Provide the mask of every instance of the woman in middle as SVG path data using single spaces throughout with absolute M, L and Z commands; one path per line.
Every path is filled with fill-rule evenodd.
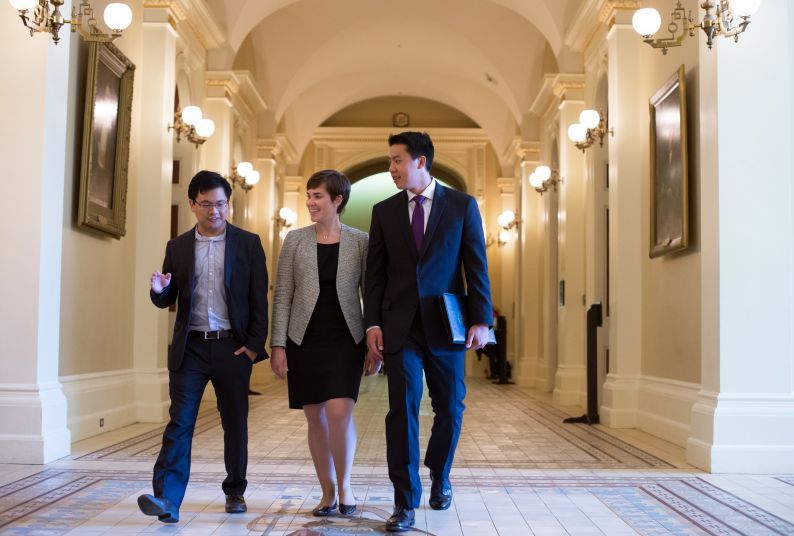
M 308 445 L 322 490 L 322 499 L 312 513 L 316 516 L 328 516 L 338 508 L 340 513 L 349 515 L 356 511 L 356 502 L 350 482 L 356 439 L 352 413 L 358 394 L 365 357 L 365 335 L 360 298 L 363 286 L 368 240 L 368 234 L 341 224 L 340 215 L 350 196 L 351 184 L 345 175 L 332 169 L 314 173 L 306 183 L 307 197 L 306 202 L 313 225 L 288 232 L 279 255 L 273 304 L 271 342 L 271 367 L 279 378 L 288 380 L 289 408 L 303 409 L 308 425 Z

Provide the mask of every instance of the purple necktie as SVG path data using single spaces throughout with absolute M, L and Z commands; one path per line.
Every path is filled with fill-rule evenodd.
M 424 229 L 424 210 L 422 205 L 426 198 L 422 195 L 418 195 L 413 198 L 415 205 L 412 217 L 411 225 L 417 252 L 421 253 L 422 249 L 425 230 Z

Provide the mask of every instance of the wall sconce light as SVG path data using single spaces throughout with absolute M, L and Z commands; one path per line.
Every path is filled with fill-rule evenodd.
M 579 118 L 579 122 L 570 125 L 567 132 L 570 140 L 583 152 L 594 144 L 597 138 L 600 146 L 603 146 L 603 140 L 607 133 L 614 136 L 614 130 L 607 128 L 606 121 L 606 117 L 602 117 L 598 111 L 589 109 L 581 112 Z
M 713 46 L 714 38 L 721 35 L 727 38 L 733 38 L 737 43 L 740 34 L 745 31 L 750 22 L 750 18 L 760 7 L 760 0 L 706 0 L 699 5 L 705 12 L 703 20 L 696 25 L 690 9 L 689 16 L 679 0 L 671 15 L 671 20 L 667 26 L 670 36 L 656 39 L 651 38 L 659 29 L 661 25 L 661 17 L 658 11 L 652 8 L 645 8 L 637 10 L 633 15 L 632 24 L 637 33 L 644 37 L 644 42 L 655 48 L 661 48 L 665 56 L 670 47 L 680 46 L 687 35 L 694 37 L 697 28 L 702 29 L 707 37 L 707 45 L 710 50 Z M 734 15 L 741 18 L 740 22 L 734 23 Z M 715 13 L 711 13 L 712 9 L 716 9 Z
M 529 183 L 538 193 L 542 194 L 551 188 L 556 191 L 558 183 L 562 183 L 563 181 L 559 176 L 557 171 L 550 168 L 544 165 L 545 166 L 538 166 L 533 173 L 530 174 L 529 179 Z
M 168 131 L 173 129 L 176 133 L 177 137 L 177 142 L 181 142 L 181 136 L 183 135 L 198 148 L 202 144 L 214 133 L 215 127 L 214 123 L 211 119 L 203 118 L 203 114 L 201 110 L 198 106 L 188 106 L 181 110 L 177 110 L 174 115 L 174 123 L 168 125 Z
M 297 220 L 297 215 L 291 208 L 287 207 L 282 207 L 279 211 L 276 220 L 279 225 L 285 228 L 288 228 L 295 224 Z
M 244 161 L 232 167 L 232 170 L 230 174 L 227 178 L 233 185 L 238 185 L 247 193 L 259 182 L 260 178 L 259 172 L 254 170 L 252 163 Z
M 510 210 L 504 210 L 497 218 L 497 223 L 501 229 L 497 235 L 497 245 L 500 247 L 508 243 L 515 237 L 515 233 L 510 230 L 516 227 L 520 222 L 514 211 Z
M 11 5 L 18 11 L 23 24 L 30 32 L 32 37 L 35 33 L 45 32 L 52 35 L 53 42 L 57 45 L 60 39 L 59 34 L 61 28 L 66 24 L 71 25 L 71 32 L 78 31 L 86 41 L 101 42 L 112 42 L 132 23 L 132 12 L 129 6 L 123 3 L 111 3 L 106 6 L 103 15 L 105 23 L 111 30 L 111 34 L 105 34 L 98 29 L 92 5 L 86 0 L 82 0 L 78 6 L 73 6 L 70 20 L 64 18 L 59 10 L 65 0 L 10 0 Z M 53 5 L 50 13 L 49 4 Z
M 505 230 L 509 230 L 518 225 L 519 221 L 515 213 L 511 210 L 504 210 L 497 218 L 497 222 L 500 227 Z

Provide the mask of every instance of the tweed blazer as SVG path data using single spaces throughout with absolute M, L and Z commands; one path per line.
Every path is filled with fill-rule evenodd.
M 317 257 L 317 244 L 314 224 L 290 232 L 286 235 L 278 260 L 272 315 L 271 347 L 286 347 L 287 337 L 300 346 L 315 307 L 320 290 Z M 365 336 L 361 303 L 368 245 L 368 234 L 342 224 L 337 270 L 336 287 L 339 301 L 346 323 L 356 343 L 360 342 Z

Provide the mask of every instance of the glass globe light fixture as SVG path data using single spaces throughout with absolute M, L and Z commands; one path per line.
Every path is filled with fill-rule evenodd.
M 123 3 L 115 2 L 107 5 L 104 11 L 103 16 L 106 25 L 116 32 L 120 32 L 129 27 L 132 21 L 132 11 L 128 5 Z
M 637 33 L 646 38 L 656 33 L 661 26 L 661 17 L 658 11 L 653 8 L 644 8 L 636 10 L 632 18 L 632 26 Z
M 238 164 L 236 168 L 237 174 L 242 177 L 246 178 L 253 170 L 253 165 L 249 162 L 243 161 Z
M 10 0 L 10 4 L 11 4 L 13 8 L 19 11 L 26 10 L 30 10 L 35 7 L 38 2 L 37 0 Z
M 211 119 L 203 118 L 196 123 L 195 127 L 197 135 L 203 138 L 208 138 L 214 133 L 215 127 L 214 123 Z
M 760 0 L 733 0 L 731 5 L 736 15 L 743 17 L 748 17 L 754 15 L 760 7 Z
M 547 166 L 538 166 L 535 171 L 535 173 L 539 179 L 543 182 L 547 181 L 551 176 L 551 169 Z
M 579 117 L 579 123 L 587 129 L 592 129 L 596 128 L 599 124 L 601 119 L 599 112 L 595 110 L 588 109 L 582 111 Z
M 258 171 L 252 170 L 244 177 L 246 185 L 253 186 L 257 184 L 260 180 L 260 174 Z
M 497 219 L 497 222 L 500 227 L 507 228 L 515 219 L 515 213 L 510 210 L 506 210 L 500 214 Z
M 570 125 L 567 132 L 569 139 L 575 143 L 581 143 L 585 141 L 587 136 L 587 128 L 583 125 L 579 123 L 575 123 Z
M 197 106 L 188 106 L 183 109 L 181 114 L 182 120 L 186 125 L 191 126 L 195 125 L 198 121 L 202 119 L 202 113 L 201 109 Z
M 530 174 L 529 178 L 529 182 L 531 186 L 537 189 L 542 188 L 543 184 L 543 180 L 540 179 L 537 174 L 533 172 L 533 173 Z

